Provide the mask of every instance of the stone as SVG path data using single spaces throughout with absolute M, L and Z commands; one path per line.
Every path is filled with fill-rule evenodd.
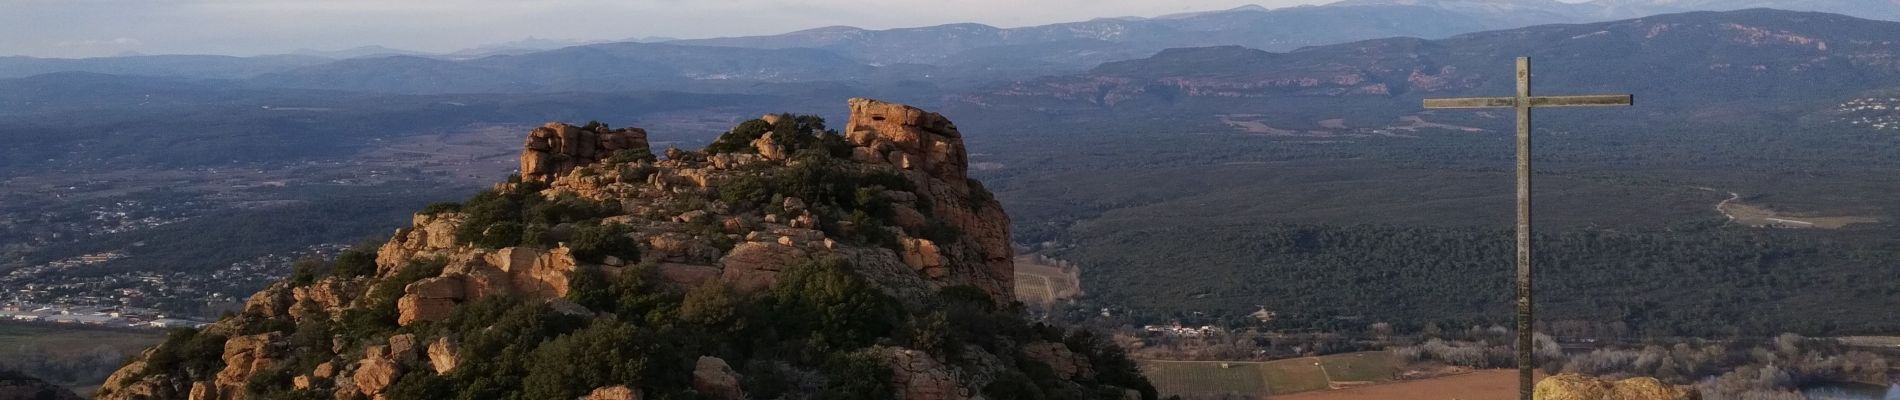
M 412 363 L 416 361 L 421 350 L 418 346 L 417 340 L 414 334 L 401 334 L 389 337 L 388 342 L 388 356 L 393 360 L 400 363 Z
M 945 366 L 926 353 L 906 348 L 886 347 L 875 350 L 891 372 L 891 387 L 897 392 L 897 399 L 910 400 L 962 399 L 968 396 L 961 396 L 957 381 Z
M 312 376 L 318 379 L 330 379 L 335 377 L 337 372 L 334 363 L 326 361 L 317 365 L 312 372 Z
M 1038 341 L 1024 345 L 1022 351 L 1026 357 L 1049 366 L 1058 378 L 1065 380 L 1093 380 L 1095 376 L 1093 366 L 1087 358 L 1071 351 L 1065 344 L 1045 341 Z
M 904 251 L 902 258 L 905 264 L 933 279 L 940 279 L 946 277 L 948 273 L 942 253 L 938 246 L 932 241 L 925 239 L 906 239 L 901 241 Z
M 721 277 L 734 285 L 735 290 L 741 293 L 751 293 L 769 287 L 776 282 L 777 273 L 798 260 L 806 258 L 807 254 L 803 250 L 773 242 L 745 242 L 735 246 L 733 250 L 720 260 L 723 270 Z
M 592 391 L 586 396 L 581 398 L 581 400 L 639 400 L 641 396 L 638 390 L 623 386 L 615 386 L 598 388 Z
M 358 367 L 352 375 L 352 381 L 357 391 L 365 396 L 374 397 L 381 393 L 393 382 L 400 373 L 401 366 L 392 360 L 378 357 L 367 357 L 358 363 Z
M 406 326 L 419 321 L 441 321 L 447 319 L 457 304 L 466 299 L 466 283 L 458 276 L 425 278 L 405 286 L 403 296 L 397 300 L 398 325 Z
M 844 132 L 847 142 L 855 146 L 853 160 L 876 164 L 890 164 L 903 169 L 916 185 L 918 201 L 929 201 L 930 220 L 939 221 L 967 235 L 977 260 L 958 261 L 977 265 L 953 279 L 959 284 L 969 284 L 984 290 L 1000 303 L 1013 300 L 1014 248 L 1009 239 L 1008 217 L 993 197 L 978 194 L 985 189 L 967 177 L 968 155 L 957 127 L 941 115 L 905 105 L 869 99 L 857 98 L 849 101 L 851 113 Z
M 524 181 L 552 181 L 580 166 L 585 166 L 610 158 L 616 153 L 622 151 L 635 151 L 650 155 L 647 131 L 639 128 L 627 128 L 608 130 L 603 127 L 591 130 L 563 123 L 549 123 L 531 131 L 523 146 L 523 150 L 519 158 L 519 173 Z M 669 159 L 673 155 L 669 148 Z
M 655 268 L 658 275 L 666 281 L 685 287 L 697 287 L 707 281 L 721 277 L 722 271 L 718 266 L 676 263 L 658 263 Z
M 244 393 L 250 377 L 257 373 L 270 370 L 282 355 L 283 335 L 277 331 L 265 334 L 249 335 L 232 337 L 225 342 L 222 357 L 225 367 L 216 374 L 214 382 L 215 390 L 221 393 Z
M 800 212 L 805 210 L 807 206 L 803 200 L 796 197 L 785 197 L 780 206 L 787 212 L 794 213 Z
M 743 400 L 745 396 L 739 385 L 739 376 L 724 360 L 719 358 L 701 356 L 696 362 L 691 385 L 695 390 L 716 400 Z
M 1641 377 L 1612 381 L 1570 373 L 1549 376 L 1535 384 L 1533 398 L 1540 400 L 1700 400 L 1700 394 L 1691 388 L 1664 384 L 1655 378 Z
M 446 375 L 452 372 L 460 363 L 461 359 L 459 342 L 446 336 L 437 339 L 430 344 L 427 351 L 431 367 L 439 375 Z
M 767 132 L 758 139 L 752 141 L 750 144 L 757 152 L 760 157 L 766 160 L 782 160 L 787 159 L 788 155 L 783 145 L 779 143 L 775 138 L 777 132 Z

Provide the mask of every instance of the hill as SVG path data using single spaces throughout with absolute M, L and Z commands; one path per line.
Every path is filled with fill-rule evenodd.
M 967 156 L 957 127 L 938 114 L 896 104 L 854 98 L 844 134 L 826 129 L 822 118 L 773 114 L 740 124 L 703 151 L 666 150 L 662 161 L 651 152 L 644 129 L 551 124 L 532 130 L 522 151 L 520 175 L 464 202 L 431 205 L 378 250 L 346 252 L 333 263 L 305 263 L 288 279 L 252 296 L 242 311 L 199 331 L 179 331 L 110 378 L 99 398 L 517 398 L 556 399 L 707 398 L 902 398 L 907 399 L 1085 397 L 1154 399 L 1155 391 L 1113 344 L 1090 333 L 1029 324 L 1008 304 L 1013 295 L 1008 216 L 981 185 L 967 178 Z
M 1191 108 L 1208 114 L 1265 112 L 1268 118 L 1306 114 L 1350 104 L 1358 109 L 1345 121 L 1354 126 L 1394 125 L 1400 116 L 1418 113 L 1417 100 L 1429 96 L 1489 96 L 1511 93 L 1511 58 L 1530 55 L 1540 67 L 1536 85 L 1539 93 L 1633 92 L 1651 113 L 1616 112 L 1635 122 L 1690 116 L 1798 119 L 1873 89 L 1900 86 L 1900 64 L 1893 60 L 1900 23 L 1859 19 L 1840 15 L 1755 9 L 1742 11 L 1675 14 L 1593 24 L 1553 25 L 1466 34 L 1439 40 L 1394 38 L 1306 48 L 1282 54 L 1235 46 L 1171 49 L 1144 59 L 1106 63 L 1086 73 L 1000 85 L 966 98 L 966 103 L 988 108 L 1151 113 L 1171 113 Z M 1285 129 L 1322 128 L 1304 120 Z

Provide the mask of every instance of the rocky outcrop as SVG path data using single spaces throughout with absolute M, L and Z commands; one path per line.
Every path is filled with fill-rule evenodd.
M 4 370 L 0 370 L 0 400 L 80 400 L 79 396 L 64 388 L 18 372 Z
M 942 272 L 943 276 L 984 289 L 1000 302 L 1012 300 L 1014 250 L 1009 238 L 1009 220 L 998 202 L 983 188 L 968 178 L 968 156 L 960 133 L 954 124 L 941 115 L 905 105 L 859 98 L 850 100 L 851 115 L 844 132 L 846 140 L 855 146 L 852 159 L 860 162 L 892 165 L 902 170 L 916 184 L 918 201 L 928 202 L 931 217 L 964 233 L 961 243 L 982 263 L 968 266 L 953 265 L 948 267 L 964 269 Z M 924 246 L 918 246 L 914 256 L 917 261 L 911 266 L 927 271 L 933 267 Z M 907 263 L 914 257 L 907 254 Z
M 1691 388 L 1664 384 L 1655 378 L 1641 377 L 1612 381 L 1575 374 L 1560 374 L 1545 378 L 1537 383 L 1534 390 L 1534 398 L 1540 400 L 1700 400 L 1700 394 Z
M 408 388 L 415 373 L 453 381 L 496 355 L 469 352 L 495 348 L 494 340 L 466 330 L 438 329 L 472 304 L 498 298 L 543 306 L 535 311 L 576 321 L 626 318 L 580 296 L 568 300 L 570 287 L 582 271 L 612 280 L 609 296 L 627 296 L 619 279 L 634 270 L 654 278 L 639 290 L 667 291 L 675 297 L 691 288 L 720 286 L 743 300 L 772 288 L 786 269 L 816 260 L 839 260 L 875 289 L 896 299 L 908 311 L 923 310 L 946 287 L 969 284 L 1003 303 L 1012 299 L 1013 257 L 1006 214 L 985 189 L 967 176 L 968 158 L 956 126 L 943 116 L 898 104 L 854 98 L 841 148 L 839 136 L 785 136 L 786 116 L 770 115 L 779 125 L 744 147 L 717 154 L 669 149 L 664 160 L 651 158 L 644 130 L 550 124 L 532 130 L 521 154 L 522 182 L 499 183 L 488 196 L 506 195 L 521 216 L 497 217 L 474 206 L 439 208 L 417 215 L 377 250 L 374 275 L 325 278 L 306 284 L 279 283 L 252 296 L 239 314 L 205 329 L 227 339 L 215 378 L 205 380 L 203 372 L 147 371 L 142 357 L 121 370 L 102 392 L 105 399 L 179 398 L 240 399 L 252 392 L 249 383 L 272 380 L 274 390 L 318 391 L 338 399 L 377 399 Z M 968 399 L 1023 357 L 1047 364 L 1063 379 L 1092 380 L 1087 359 L 1054 342 L 1032 342 L 1019 354 L 966 353 L 982 368 L 970 368 L 921 351 L 892 347 L 851 348 L 882 362 L 892 370 L 891 383 L 902 399 Z M 687 365 L 648 366 L 691 370 L 690 390 L 713 399 L 742 399 L 744 378 L 724 358 L 702 357 Z M 785 192 L 787 177 L 827 184 L 879 182 L 845 201 L 830 193 L 729 193 L 747 183 Z M 685 389 L 636 386 L 601 386 L 584 395 L 586 399 L 618 400 L 667 395 Z M 299 328 L 326 325 L 333 337 L 310 340 Z M 491 240 L 503 224 L 536 234 Z M 585 236 L 610 226 L 618 237 Z M 482 240 L 457 236 L 481 231 Z
M 693 374 L 692 387 L 702 394 L 717 400 L 741 400 L 746 397 L 740 387 L 739 376 L 724 360 L 714 357 L 700 357 L 696 362 Z
M 608 129 L 605 125 L 596 125 L 586 128 L 558 123 L 549 123 L 530 132 L 521 155 L 519 172 L 523 180 L 540 181 L 550 181 L 573 170 L 577 166 L 590 165 L 611 157 L 619 151 L 633 151 L 651 158 L 646 131 L 639 128 Z
M 594 390 L 580 400 L 640 400 L 641 396 L 637 390 L 629 388 L 625 386 L 613 386 L 599 388 Z
M 1032 360 L 1048 365 L 1057 376 L 1065 380 L 1093 380 L 1096 376 L 1092 363 L 1085 357 L 1073 352 L 1064 344 L 1044 341 L 1031 343 L 1023 347 L 1023 354 Z
M 962 390 L 958 384 L 958 380 L 953 377 L 947 367 L 924 352 L 910 349 L 893 347 L 879 349 L 877 354 L 891 372 L 891 386 L 895 389 L 898 400 L 928 400 L 961 399 L 969 398 L 970 394 Z
M 394 383 L 399 374 L 403 372 L 402 365 L 392 358 L 387 346 L 378 345 L 369 347 L 365 352 L 364 358 L 358 361 L 351 380 L 355 389 L 364 396 L 374 398 Z
M 427 349 L 427 353 L 430 365 L 438 375 L 445 375 L 450 373 L 463 362 L 459 342 L 448 336 L 443 336 L 431 343 Z
M 225 344 L 222 358 L 225 368 L 217 373 L 214 385 L 210 390 L 223 395 L 215 397 L 221 399 L 245 399 L 245 386 L 251 376 L 259 372 L 269 370 L 283 355 L 283 335 L 275 332 L 229 338 Z M 201 393 L 202 389 L 193 388 L 193 394 Z

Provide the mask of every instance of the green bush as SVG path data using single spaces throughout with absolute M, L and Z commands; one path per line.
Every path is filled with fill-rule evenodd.
M 290 284 L 294 286 L 303 286 L 311 284 L 316 280 L 322 277 L 330 274 L 330 268 L 323 261 L 313 258 L 302 258 L 293 263 L 291 273 L 287 279 Z
M 616 223 L 606 223 L 591 222 L 575 225 L 571 239 L 567 243 L 575 259 L 587 262 L 599 263 L 609 256 L 628 262 L 637 262 L 640 257 L 640 250 L 636 241 L 628 236 L 630 230 L 624 225 Z
M 880 292 L 861 277 L 849 271 L 845 262 L 833 256 L 794 264 L 779 274 L 778 281 L 770 290 L 768 306 L 775 319 L 769 324 L 782 330 L 807 335 L 816 352 L 846 351 L 869 345 L 882 337 L 891 337 L 898 327 L 903 326 L 906 314 L 896 300 Z
M 226 336 L 204 333 L 194 329 L 173 329 L 167 333 L 166 340 L 158 346 L 146 360 L 145 374 L 163 373 L 181 376 L 193 381 L 210 379 L 225 366 L 222 357 Z M 128 376 L 126 383 L 142 378 L 144 374 L 137 376 Z
M 459 212 L 462 208 L 462 204 L 453 202 L 437 202 L 428 205 L 422 209 L 419 213 L 429 215 L 452 212 Z
M 331 273 L 334 277 L 351 278 L 365 276 L 373 276 L 376 272 L 376 254 L 373 248 L 366 249 L 359 247 L 346 250 L 339 254 Z

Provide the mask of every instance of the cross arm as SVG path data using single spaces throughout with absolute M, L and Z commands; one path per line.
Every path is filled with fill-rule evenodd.
M 1604 106 L 1628 106 L 1633 104 L 1633 96 L 1625 94 L 1613 95 L 1551 96 L 1538 96 L 1529 98 L 1531 107 L 1581 107 Z M 1424 108 L 1432 109 L 1451 108 L 1509 108 L 1517 106 L 1517 99 L 1512 97 L 1480 97 L 1476 98 L 1448 98 L 1424 99 Z

